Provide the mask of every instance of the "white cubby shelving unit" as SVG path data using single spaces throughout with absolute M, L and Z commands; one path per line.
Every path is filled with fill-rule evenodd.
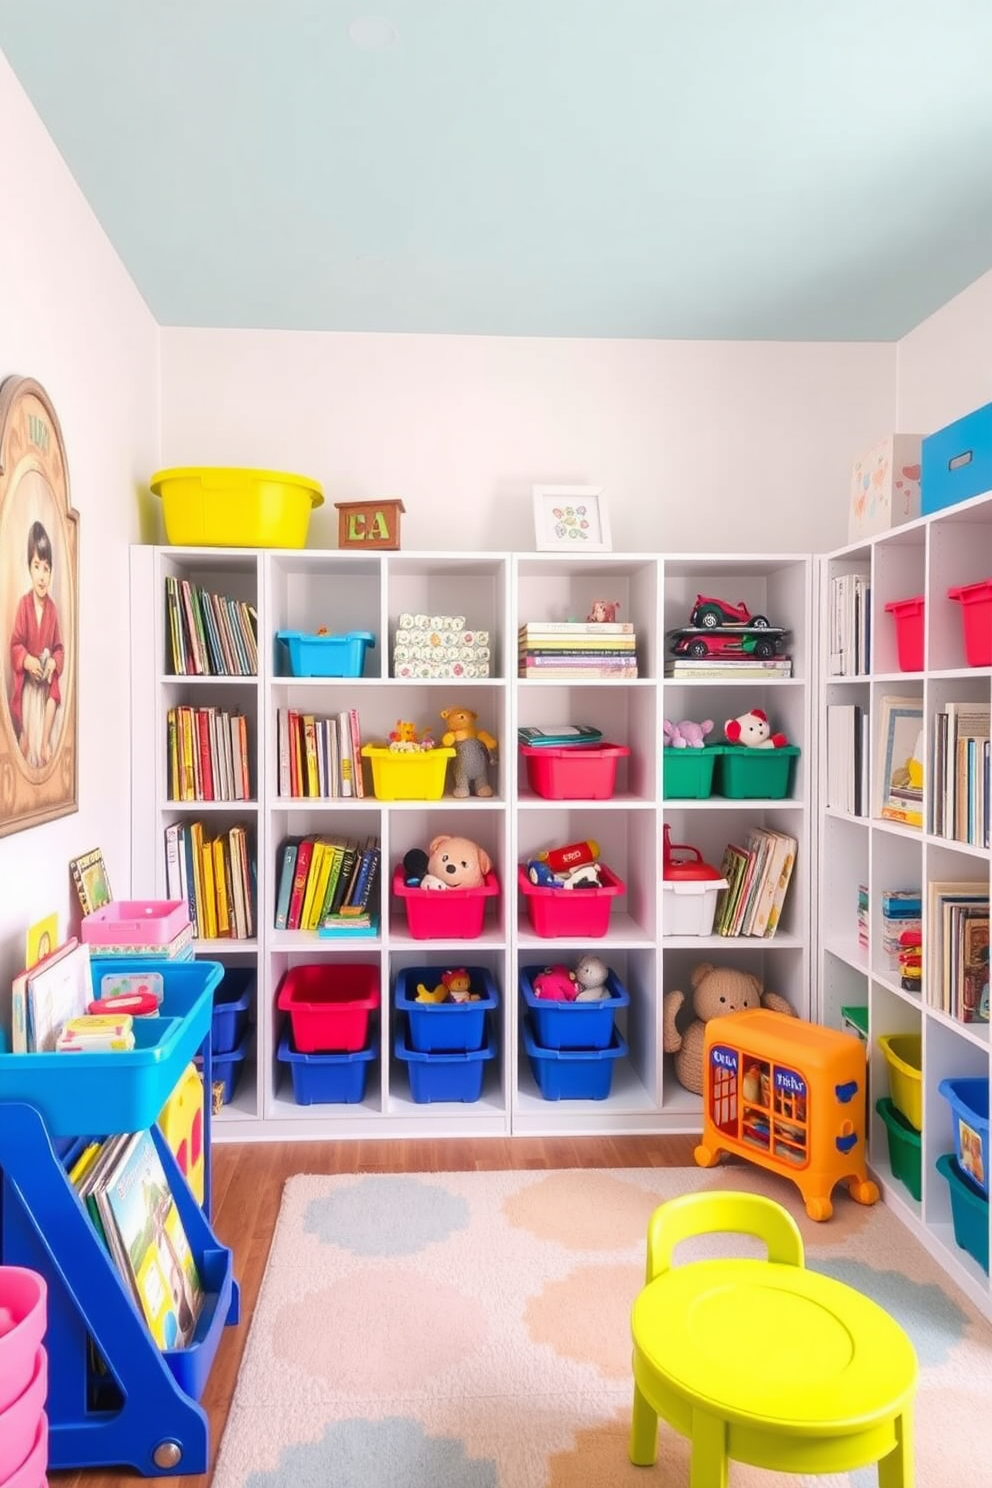
M 252 824 L 257 852 L 257 937 L 197 943 L 197 952 L 257 971 L 251 1056 L 234 1097 L 214 1121 L 215 1140 L 278 1140 L 365 1137 L 676 1132 L 700 1129 L 702 1101 L 681 1086 L 662 1050 L 662 994 L 669 989 L 689 990 L 689 973 L 703 959 L 750 969 L 806 1016 L 817 1017 L 813 986 L 812 864 L 813 560 L 809 555 L 512 554 L 389 551 L 206 549 L 164 547 L 132 548 L 133 893 L 165 895 L 164 829 L 180 819 Z M 441 731 L 441 709 L 464 702 L 500 743 L 492 798 L 428 802 L 280 799 L 277 786 L 276 712 L 305 704 L 317 715 L 356 707 L 364 741 L 382 740 L 401 716 Z M 295 964 L 372 959 L 380 970 L 379 1051 L 360 1105 L 297 1106 L 285 1068 L 275 1059 L 282 1018 L 275 1004 L 281 978 Z M 630 992 L 630 1006 L 617 1014 L 630 1054 L 617 1062 L 608 1099 L 549 1101 L 542 1098 L 523 1049 L 518 967 L 575 960 L 587 950 L 601 954 Z M 488 1063 L 479 1102 L 418 1104 L 411 1099 L 406 1069 L 393 1056 L 395 975 L 402 967 L 484 964 L 494 973 L 500 993 L 497 1057 Z M 661 848 L 666 823 L 674 841 L 694 844 L 718 867 L 726 844 L 753 825 L 780 826 L 798 839 L 797 861 L 780 930 L 772 940 L 664 935 Z M 788 800 L 663 800 L 662 719 L 713 718 L 718 739 L 726 719 L 757 705 L 802 749 Z M 314 831 L 381 838 L 381 929 L 377 939 L 347 943 L 274 928 L 279 847 L 287 837 Z M 389 893 L 391 870 L 408 849 L 450 829 L 473 838 L 490 852 L 502 887 L 478 940 L 418 941 L 410 937 L 402 908 Z M 741 600 L 789 629 L 795 676 L 771 681 L 665 680 L 666 632 L 686 623 L 697 592 Z M 516 881 L 517 864 L 543 848 L 591 837 L 600 842 L 602 858 L 624 882 L 605 939 L 551 940 L 534 935 Z M 246 804 L 173 803 L 167 793 L 166 712 L 176 702 L 221 705 L 225 700 L 247 715 L 257 800 Z M 252 602 L 258 612 L 259 676 L 251 679 L 173 678 L 166 668 L 165 578 L 169 573 Z M 526 621 L 584 618 L 594 597 L 614 599 L 637 632 L 639 676 L 615 681 L 517 680 L 517 628 Z M 516 742 L 518 724 L 547 725 L 588 721 L 632 754 L 619 762 L 615 794 L 603 801 L 546 800 L 531 793 Z M 469 626 L 492 634 L 491 676 L 485 680 L 411 681 L 390 676 L 397 617 L 405 611 L 465 615 Z M 368 630 L 376 636 L 361 679 L 309 679 L 280 676 L 273 637 L 278 629 L 318 630 Z
M 929 881 L 990 883 L 990 850 L 932 834 L 930 761 L 935 717 L 950 702 L 992 702 L 992 668 L 967 666 L 960 605 L 947 597 L 948 588 L 992 578 L 992 495 L 984 495 L 828 555 L 820 560 L 821 633 L 826 637 L 831 579 L 857 572 L 869 578 L 871 654 L 868 674 L 854 678 L 820 674 L 821 737 L 825 737 L 826 707 L 853 702 L 868 711 L 870 749 L 867 815 L 856 817 L 827 807 L 827 749 L 819 751 L 820 865 L 819 1001 L 821 1021 L 840 1027 L 842 1005 L 867 1006 L 870 1050 L 869 1161 L 883 1188 L 885 1199 L 984 1311 L 992 1317 L 992 1291 L 987 1273 L 954 1240 L 948 1183 L 935 1167 L 938 1156 L 954 1150 L 950 1107 L 937 1089 L 942 1078 L 990 1075 L 989 1024 L 964 1024 L 927 1003 L 926 899 Z M 878 704 L 884 696 L 922 696 L 926 744 L 922 829 L 877 817 Z M 923 1123 L 921 1153 L 922 1198 L 918 1203 L 890 1167 L 887 1129 L 875 1109 L 875 1101 L 889 1093 L 888 1068 L 877 1038 L 898 1032 L 922 1034 Z M 920 889 L 923 902 L 923 972 L 921 992 L 905 990 L 882 952 L 881 893 L 888 889 Z M 899 671 L 895 624 L 886 604 L 920 595 L 925 597 L 924 666 L 920 672 Z M 858 884 L 868 885 L 870 914 L 867 950 L 859 947 L 856 923 Z

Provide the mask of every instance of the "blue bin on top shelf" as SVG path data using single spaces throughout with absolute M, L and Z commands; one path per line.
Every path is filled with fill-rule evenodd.
M 353 631 L 339 635 L 333 635 L 282 630 L 275 632 L 284 662 L 288 663 L 288 675 L 296 677 L 362 677 L 367 649 L 375 646 L 375 637 L 371 632 Z
M 609 970 L 607 976 L 608 999 L 581 1002 L 541 998 L 534 992 L 534 979 L 544 968 L 533 965 L 520 967 L 519 978 L 521 995 L 530 1015 L 535 1044 L 544 1049 L 607 1049 L 613 1042 L 616 1010 L 629 1006 L 630 996 L 613 971 Z
M 211 1030 L 214 991 L 224 975 L 224 966 L 214 961 L 91 959 L 92 996 L 97 996 L 104 971 L 146 973 L 153 969 L 163 975 L 164 994 L 158 1018 L 137 1018 L 134 1022 L 134 1050 L 66 1055 L 55 1052 L 0 1053 L 0 1098 L 8 1102 L 23 1102 L 38 1109 L 51 1137 L 73 1137 L 84 1131 L 104 1135 L 152 1128 L 179 1080 Z

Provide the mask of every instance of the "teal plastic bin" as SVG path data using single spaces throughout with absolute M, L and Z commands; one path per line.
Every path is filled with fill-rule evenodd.
M 794 773 L 795 761 L 801 752 L 799 746 L 787 745 L 773 749 L 751 748 L 740 745 L 726 745 L 721 748 L 716 764 L 716 793 L 730 799 L 783 799 L 789 796 Z
M 949 1184 L 953 1227 L 956 1244 L 973 1257 L 985 1272 L 989 1273 L 989 1203 L 964 1177 L 953 1154 L 943 1154 L 936 1162 L 937 1169 Z

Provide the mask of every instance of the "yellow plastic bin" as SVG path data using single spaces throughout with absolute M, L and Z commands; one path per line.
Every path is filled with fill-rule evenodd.
M 922 1131 L 923 1098 L 922 1093 L 922 1038 L 920 1034 L 907 1033 L 880 1036 L 878 1040 L 887 1064 L 889 1092 L 892 1103 L 916 1131 Z
M 437 800 L 443 797 L 448 759 L 453 758 L 456 752 L 454 748 L 441 747 L 420 751 L 393 751 L 384 746 L 365 745 L 360 753 L 371 762 L 374 796 L 380 800 Z
M 283 472 L 241 468 L 215 467 L 184 467 L 158 471 L 150 481 L 151 490 L 161 498 L 166 536 L 169 544 L 187 546 L 301 548 L 306 544 L 310 513 L 325 500 L 319 483 L 307 477 Z

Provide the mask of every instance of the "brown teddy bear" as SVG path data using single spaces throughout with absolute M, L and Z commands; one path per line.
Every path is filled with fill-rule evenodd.
M 764 1007 L 792 1016 L 797 1016 L 787 1001 L 776 994 L 764 991 L 757 977 L 739 970 L 703 963 L 695 967 L 691 975 L 694 1020 L 682 1034 L 677 1027 L 676 1017 L 685 999 L 683 991 L 673 990 L 665 993 L 663 1001 L 663 1050 L 674 1055 L 675 1073 L 684 1087 L 696 1094 L 703 1094 L 703 1067 L 704 1033 L 706 1021 L 748 1008 Z
M 433 882 L 422 881 L 421 887 L 453 889 L 481 887 L 492 866 L 489 856 L 482 848 L 469 839 L 447 835 L 434 837 L 429 846 L 428 872 L 427 877 Z
M 455 756 L 453 762 L 454 778 L 453 797 L 466 799 L 472 791 L 479 797 L 491 797 L 494 791 L 488 782 L 488 769 L 498 742 L 488 733 L 475 727 L 476 713 L 468 708 L 454 707 L 441 711 L 440 715 L 448 727 L 441 740 L 443 747 L 455 747 Z

